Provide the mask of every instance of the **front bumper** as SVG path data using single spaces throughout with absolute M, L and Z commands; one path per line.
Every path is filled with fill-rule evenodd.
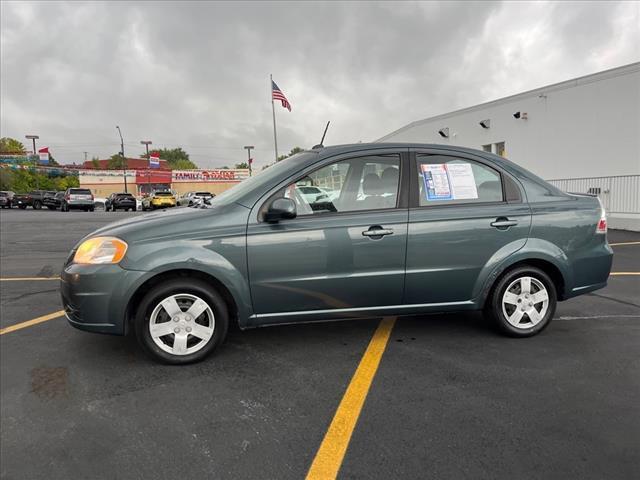
M 87 265 L 67 264 L 61 274 L 60 291 L 65 314 L 70 324 L 76 328 L 91 332 L 124 335 L 126 331 L 126 309 L 132 294 L 142 282 L 146 272 L 126 270 L 117 265 Z

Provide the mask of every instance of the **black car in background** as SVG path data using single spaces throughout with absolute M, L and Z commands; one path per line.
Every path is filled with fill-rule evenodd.
M 137 205 L 135 197 L 129 193 L 113 193 L 105 200 L 105 211 L 115 211 L 119 209 L 127 211 L 136 211 L 136 207 Z
M 64 199 L 65 192 L 48 192 L 44 195 L 43 200 L 43 205 L 47 207 L 47 208 L 51 210 L 55 210 L 62 207 L 62 203 Z
M 14 192 L 10 191 L 0 191 L 0 208 L 12 208 L 13 204 Z
M 35 190 L 25 194 L 16 194 L 13 198 L 12 204 L 17 206 L 22 209 L 26 209 L 30 205 L 33 209 L 40 210 L 44 204 L 43 202 L 45 194 L 55 194 L 56 192 L 40 190 Z

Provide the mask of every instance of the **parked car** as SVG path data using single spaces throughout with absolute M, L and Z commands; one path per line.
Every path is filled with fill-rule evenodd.
M 102 197 L 95 197 L 94 195 L 94 208 L 97 209 L 102 209 L 106 211 L 106 207 L 105 206 L 107 199 Z
M 105 203 L 105 210 L 114 212 L 118 209 L 128 211 L 136 211 L 137 208 L 136 203 L 136 198 L 132 194 L 128 193 L 112 193 L 107 199 Z
M 153 210 L 159 208 L 176 207 L 176 199 L 173 193 L 169 191 L 161 191 L 159 192 L 155 192 L 151 195 L 142 199 L 142 211 Z
M 72 250 L 61 274 L 61 299 L 70 324 L 82 330 L 121 335 L 132 329 L 144 351 L 158 361 L 180 364 L 201 360 L 221 344 L 231 321 L 242 329 L 268 325 L 350 318 L 455 311 L 485 311 L 502 333 L 519 338 L 539 334 L 553 318 L 557 302 L 605 287 L 614 255 L 606 240 L 607 223 L 603 207 L 596 196 L 564 193 L 516 164 L 490 153 L 455 146 L 374 143 L 318 148 L 292 156 L 216 197 L 206 209 L 180 209 L 160 215 L 148 215 L 106 226 L 82 239 Z M 299 186 L 327 183 L 328 176 L 340 185 L 337 200 L 314 207 L 299 190 Z
M 193 204 L 201 200 L 210 200 L 216 196 L 210 192 L 186 192 L 183 196 L 179 198 L 177 202 L 178 206 L 193 206 Z
M 44 204 L 43 201 L 45 194 L 50 193 L 56 194 L 53 192 L 41 190 L 35 190 L 25 194 L 15 194 L 13 200 L 13 204 L 17 205 L 20 209 L 25 209 L 30 205 L 33 209 L 40 210 Z
M 65 192 L 50 192 L 45 194 L 43 198 L 43 205 L 51 210 L 55 210 L 61 208 L 63 200 L 64 200 Z
M 89 189 L 79 188 L 69 188 L 65 193 L 61 206 L 61 211 L 68 212 L 73 209 L 80 209 L 93 212 L 95 208 L 94 201 L 94 197 L 92 193 Z
M 13 204 L 13 200 L 15 193 L 11 191 L 0 191 L 0 207 L 3 208 L 12 208 Z

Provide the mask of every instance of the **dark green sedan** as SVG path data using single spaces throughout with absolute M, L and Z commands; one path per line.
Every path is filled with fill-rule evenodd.
M 180 364 L 201 360 L 223 342 L 230 322 L 245 328 L 296 322 L 454 311 L 485 310 L 501 332 L 514 337 L 527 337 L 541 332 L 553 318 L 557 302 L 606 286 L 613 255 L 607 241 L 605 212 L 597 197 L 562 192 L 516 164 L 486 152 L 440 145 L 374 143 L 315 148 L 280 162 L 213 199 L 209 208 L 164 211 L 114 223 L 85 236 L 72 250 L 61 274 L 61 295 L 70 325 L 86 331 L 123 335 L 132 328 L 144 350 L 158 361 Z M 323 194 L 309 196 L 304 187 L 317 187 Z

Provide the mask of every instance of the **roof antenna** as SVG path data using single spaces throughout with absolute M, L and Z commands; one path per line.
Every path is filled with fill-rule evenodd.
M 328 121 L 324 130 L 321 141 L 319 144 L 314 146 L 313 149 L 321 148 L 325 148 L 324 147 L 323 143 L 330 123 L 330 121 Z

